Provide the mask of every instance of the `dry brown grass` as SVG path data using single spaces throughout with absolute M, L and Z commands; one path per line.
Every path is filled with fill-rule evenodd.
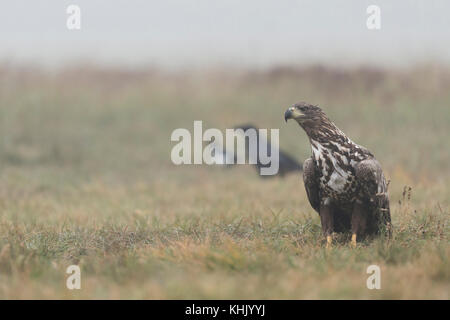
M 299 69 L 281 68 L 266 72 L 220 72 L 168 75 L 158 71 L 134 72 L 80 68 L 51 75 L 41 71 L 17 70 L 2 66 L 0 74 L 0 298 L 154 298 L 233 298 L 310 299 L 325 298 L 387 299 L 426 298 L 448 299 L 450 286 L 449 261 L 449 189 L 450 72 L 429 66 L 407 71 L 359 70 L 334 70 L 318 67 Z M 348 246 L 348 235 L 336 235 L 334 249 L 325 251 L 318 216 L 309 206 L 299 175 L 278 179 L 260 180 L 248 166 L 229 169 L 204 166 L 174 166 L 170 161 L 170 132 L 177 127 L 192 128 L 193 120 L 203 120 L 206 127 L 230 128 L 239 123 L 252 122 L 261 127 L 280 128 L 281 147 L 302 160 L 310 153 L 308 143 L 300 129 L 282 123 L 283 110 L 298 99 L 321 104 L 339 126 L 356 141 L 370 148 L 381 162 L 391 183 L 390 187 L 394 233 L 393 240 L 379 239 L 363 242 L 354 250 Z M 82 290 L 68 291 L 65 284 L 67 265 L 79 264 L 82 271 Z M 382 272 L 382 290 L 367 290 L 365 269 L 372 264 L 380 265 Z

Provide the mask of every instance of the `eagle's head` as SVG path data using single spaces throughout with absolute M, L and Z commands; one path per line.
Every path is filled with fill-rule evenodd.
M 333 132 L 338 130 L 333 123 L 329 119 L 323 111 L 318 106 L 314 105 L 304 102 L 300 102 L 293 105 L 286 111 L 284 116 L 286 121 L 289 119 L 293 119 L 297 121 L 301 127 L 305 130 L 309 137 L 311 138 L 324 135 L 324 131 L 329 130 L 333 131 Z
M 284 116 L 286 121 L 289 119 L 293 119 L 297 121 L 303 128 L 307 127 L 311 127 L 320 126 L 325 122 L 329 122 L 329 120 L 325 114 L 318 106 L 309 104 L 305 102 L 300 102 L 293 105 L 286 111 Z

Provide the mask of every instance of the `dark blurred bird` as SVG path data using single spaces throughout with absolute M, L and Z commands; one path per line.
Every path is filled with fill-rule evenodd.
M 260 177 L 265 178 L 277 176 L 283 177 L 289 173 L 298 172 L 302 170 L 302 165 L 287 153 L 278 148 L 279 158 L 279 169 L 277 174 L 273 175 L 260 175 Z M 257 159 L 253 159 L 254 165 L 258 173 L 260 173 L 260 168 L 268 167 L 272 164 L 263 164 L 259 158 L 259 154 L 260 138 L 265 140 L 260 142 L 266 145 L 266 150 L 270 153 L 272 147 L 269 141 L 268 141 L 263 137 L 256 133 L 256 144 L 255 148 L 257 152 Z M 234 127 L 234 129 L 241 129 L 245 132 L 250 129 L 256 130 L 258 133 L 258 128 L 252 124 L 245 124 Z M 246 139 L 245 147 L 246 149 L 245 151 L 247 155 L 249 155 L 250 143 L 249 139 Z
M 390 234 L 391 226 L 391 221 L 389 205 L 388 186 L 379 163 L 370 151 L 349 139 L 326 115 L 319 107 L 301 101 L 289 108 L 285 113 L 285 120 L 294 119 L 305 131 L 309 138 L 312 150 L 312 157 L 304 161 L 303 168 L 303 178 L 305 187 L 310 204 L 320 215 L 323 232 L 327 239 L 327 248 L 331 245 L 333 232 L 352 232 L 352 245 L 356 247 L 356 240 L 363 236 L 377 234 L 384 230 Z

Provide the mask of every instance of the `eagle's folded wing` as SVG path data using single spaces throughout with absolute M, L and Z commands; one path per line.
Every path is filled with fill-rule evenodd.
M 377 160 L 373 159 L 368 159 L 357 164 L 355 172 L 360 189 L 360 199 L 364 201 L 369 201 L 369 202 L 375 210 L 376 216 L 374 217 L 377 224 L 377 229 L 382 225 L 386 227 L 389 234 L 391 233 L 391 223 L 388 188 L 381 166 Z
M 358 184 L 360 189 L 359 191 L 361 200 L 368 200 L 373 203 L 378 197 L 387 192 L 387 188 L 385 180 L 382 169 L 379 163 L 376 159 L 368 159 L 358 163 L 355 168 L 355 173 Z
M 309 201 L 314 210 L 319 213 L 320 206 L 319 187 L 319 180 L 316 175 L 316 170 L 313 159 L 309 158 L 304 161 L 303 168 L 303 179 L 308 198 Z

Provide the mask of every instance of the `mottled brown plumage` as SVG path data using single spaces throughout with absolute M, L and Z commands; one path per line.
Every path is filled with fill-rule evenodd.
M 389 199 L 387 191 L 387 184 L 380 165 L 371 152 L 365 148 L 353 142 L 331 121 L 319 107 L 302 102 L 294 105 L 285 112 L 285 120 L 295 119 L 306 132 L 310 141 L 313 156 L 305 161 L 303 167 L 303 178 L 308 198 L 311 205 L 320 215 L 323 232 L 327 237 L 327 244 L 331 244 L 331 236 L 334 231 L 339 232 L 352 231 L 352 242 L 356 246 L 356 238 L 367 235 L 378 234 L 384 229 L 389 233 L 391 228 L 390 221 Z

